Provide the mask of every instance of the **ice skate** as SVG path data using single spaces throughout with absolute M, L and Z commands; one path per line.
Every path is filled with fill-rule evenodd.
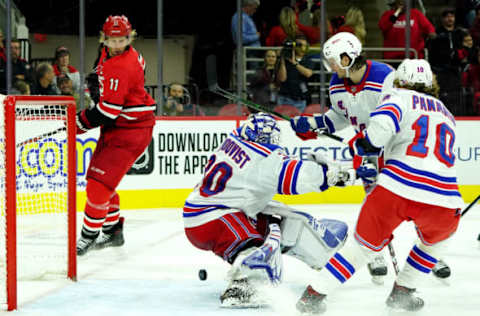
M 394 309 L 398 309 L 408 311 L 417 311 L 424 307 L 424 301 L 420 298 L 413 295 L 415 289 L 408 288 L 398 285 L 395 281 L 392 291 L 386 301 L 387 306 Z
M 297 303 L 296 307 L 299 312 L 303 314 L 312 314 L 310 315 L 321 314 L 326 311 L 326 306 L 325 302 L 326 295 L 317 292 L 309 285 L 304 292 L 302 296 Z
M 382 285 L 384 282 L 384 277 L 387 275 L 388 269 L 385 261 L 383 255 L 380 254 L 376 256 L 372 262 L 368 263 L 368 267 L 370 274 L 372 277 L 372 282 L 376 284 Z
M 123 228 L 124 218 L 120 216 L 118 223 L 115 224 L 109 231 L 105 232 L 100 236 L 95 244 L 95 249 L 101 249 L 109 247 L 121 247 L 124 243 Z
M 255 288 L 248 279 L 244 278 L 245 279 L 233 280 L 225 291 L 220 297 L 221 307 L 226 308 L 258 308 L 267 304 L 259 299 L 257 290 Z
M 90 250 L 95 248 L 96 241 L 96 237 L 92 238 L 87 238 L 82 236 L 77 242 L 76 248 L 77 256 L 82 256 L 86 254 Z
M 440 260 L 442 259 L 438 260 L 436 264 L 432 269 L 433 274 L 437 277 L 441 279 L 443 279 L 447 278 L 451 275 L 451 271 L 449 266 L 442 260 Z

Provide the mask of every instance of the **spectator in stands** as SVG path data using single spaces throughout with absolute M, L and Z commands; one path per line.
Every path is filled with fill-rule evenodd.
M 70 77 L 66 74 L 61 74 L 60 76 L 56 77 L 57 82 L 57 86 L 60 91 L 60 94 L 63 95 L 69 96 L 73 96 L 75 100 L 77 108 L 77 111 L 82 110 L 89 107 L 93 103 L 89 96 L 85 94 L 84 101 L 84 106 L 82 109 L 80 102 L 80 97 L 79 93 L 76 92 L 73 87 L 73 82 Z
M 479 0 L 456 0 L 455 3 L 456 13 L 456 17 L 457 25 L 469 29 L 473 24 L 474 20 L 476 16 L 476 7 L 479 6 L 480 2 Z
M 255 13 L 257 9 L 260 4 L 260 0 L 243 0 L 242 3 L 242 40 L 243 46 L 248 46 L 257 47 L 261 46 L 260 41 L 260 34 L 257 30 L 256 26 L 251 16 Z M 232 17 L 231 26 L 233 40 L 236 45 L 237 42 L 237 22 L 238 16 L 236 12 Z
M 55 52 L 53 68 L 55 75 L 55 79 L 54 83 L 58 88 L 58 78 L 62 75 L 66 75 L 70 78 L 73 83 L 73 88 L 76 93 L 80 93 L 82 89 L 81 90 L 80 78 L 80 74 L 77 69 L 70 64 L 70 53 L 67 47 L 63 46 L 60 46 L 56 48 Z
M 13 86 L 12 89 L 11 94 L 22 95 L 29 95 L 31 94 L 30 87 L 25 81 L 21 80 L 17 80 Z
M 57 95 L 59 94 L 54 85 L 54 81 L 55 77 L 52 65 L 48 63 L 40 63 L 36 69 L 36 79 L 32 86 L 31 93 L 34 95 Z
M 294 8 L 298 18 L 297 17 L 298 23 L 299 23 L 306 26 L 312 26 L 312 19 L 310 11 L 308 7 L 308 0 L 296 0 L 295 3 Z
M 300 35 L 295 38 L 296 45 L 294 49 L 283 48 L 281 53 L 280 64 L 278 74 L 278 79 L 281 83 L 277 104 L 281 105 L 286 104 L 293 105 L 302 113 L 306 105 L 306 101 L 308 97 L 308 86 L 307 88 L 308 79 L 313 75 L 313 63 L 308 59 L 303 57 L 308 50 L 308 43 L 304 35 Z
M 275 26 L 271 29 L 266 41 L 266 46 L 281 46 L 287 40 L 294 41 L 295 38 L 299 33 L 298 27 L 296 21 L 296 16 L 295 12 L 292 8 L 288 7 L 283 7 L 280 12 L 279 17 L 279 25 Z
M 250 80 L 250 89 L 253 95 L 253 102 L 267 106 L 268 106 L 272 109 L 276 104 L 279 87 L 278 75 L 277 74 L 278 70 L 277 55 L 274 50 L 266 50 L 264 58 L 264 66 L 256 70 L 254 77 Z
M 475 46 L 480 46 L 480 5 L 478 5 L 475 10 L 476 14 L 475 18 L 471 27 L 469 31 L 472 36 L 474 43 Z
M 378 24 L 383 34 L 384 40 L 383 47 L 391 47 L 400 48 L 400 51 L 385 51 L 383 55 L 385 59 L 398 59 L 400 61 L 405 58 L 405 52 L 403 48 L 405 47 L 405 21 L 406 17 L 404 0 L 390 0 L 389 3 L 391 9 L 384 12 Z M 418 58 L 420 59 L 424 58 L 425 37 L 431 38 L 435 37 L 435 28 L 430 22 L 419 10 L 412 8 L 410 11 L 410 17 L 411 43 L 410 47 L 415 49 L 418 53 Z M 413 53 L 411 53 L 410 58 L 414 57 Z
M 465 31 L 455 26 L 455 9 L 451 8 L 445 8 L 441 13 L 441 23 L 436 29 L 437 37 L 431 40 L 429 44 L 429 60 L 433 70 L 436 74 L 440 89 L 440 99 L 446 104 L 453 106 L 452 114 L 459 114 L 460 102 L 462 98 L 461 93 L 461 81 L 462 63 L 463 55 L 469 53 L 466 51 L 462 51 L 462 44 Z
M 364 46 L 366 41 L 366 31 L 363 13 L 359 8 L 355 7 L 350 7 L 347 12 L 345 16 L 345 23 L 337 29 L 336 33 L 343 32 L 349 32 L 355 35 L 360 41 Z
M 163 107 L 163 115 L 172 116 L 201 116 L 205 115 L 203 111 L 196 105 L 192 104 L 189 92 L 182 84 L 175 82 L 170 84 L 168 88 L 167 97 Z
M 461 71 L 464 71 L 468 64 L 469 64 L 474 60 L 476 59 L 476 49 L 473 45 L 473 40 L 471 35 L 465 30 L 463 30 L 462 35 L 462 44 L 461 48 L 457 50 L 457 53 L 460 61 L 460 65 Z
M 256 26 L 251 16 L 255 13 L 257 9 L 260 4 L 260 0 L 242 0 L 242 43 L 244 47 L 261 47 L 260 40 L 261 34 L 257 30 Z M 238 15 L 239 14 L 235 13 L 232 18 L 231 22 L 231 26 L 233 41 L 236 46 L 237 42 L 237 31 Z M 261 57 L 262 52 L 255 50 L 246 50 L 246 58 L 257 58 Z M 247 69 L 255 69 L 260 64 L 257 62 L 247 61 Z
M 464 87 L 470 90 L 470 93 L 473 94 L 473 108 L 469 110 L 469 114 L 480 115 L 480 49 L 477 49 L 476 55 L 476 59 L 466 67 L 464 74 L 463 72 L 462 82 Z
M 12 89 L 18 80 L 20 80 L 28 84 L 31 84 L 31 79 L 30 66 L 21 56 L 21 46 L 20 41 L 16 39 L 11 39 L 11 48 L 12 70 Z M 3 32 L 0 37 L 0 41 L 1 45 L 0 50 L 0 93 L 7 94 L 6 71 L 6 53 L 4 47 Z
M 22 80 L 28 83 L 31 83 L 31 79 L 30 66 L 26 60 L 21 57 L 21 45 L 20 41 L 16 39 L 12 39 L 11 44 L 12 71 L 13 78 L 12 79 L 12 85 L 14 85 L 17 80 Z
M 326 24 L 322 25 L 321 14 L 321 9 L 317 9 L 313 11 L 312 26 L 306 26 L 298 23 L 299 31 L 304 34 L 308 41 L 310 45 L 319 45 L 321 37 L 321 28 L 325 29 L 326 33 L 324 38 L 327 39 L 333 34 L 333 30 L 330 22 L 327 16 L 325 16 L 325 23 Z

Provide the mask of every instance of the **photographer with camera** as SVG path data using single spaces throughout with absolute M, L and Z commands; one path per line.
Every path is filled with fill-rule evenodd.
M 192 104 L 191 97 L 189 92 L 182 84 L 175 82 L 169 85 L 163 109 L 163 115 L 168 116 L 202 116 L 206 114 L 202 110 L 198 105 Z
M 183 86 L 178 83 L 173 83 L 168 86 L 168 93 L 164 108 L 164 115 L 171 116 L 176 116 L 181 115 L 184 111 L 184 105 L 186 104 L 184 95 Z
M 281 105 L 286 104 L 295 106 L 301 113 L 306 108 L 308 90 L 307 85 L 308 80 L 313 74 L 313 66 L 312 62 L 304 57 L 308 49 L 308 44 L 304 35 L 297 35 L 294 42 L 288 40 L 285 42 L 281 52 L 280 63 L 278 74 L 278 79 L 281 83 L 277 104 Z

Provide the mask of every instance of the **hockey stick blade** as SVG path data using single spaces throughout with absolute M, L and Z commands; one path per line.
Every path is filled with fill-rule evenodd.
M 290 121 L 290 117 L 288 116 L 272 110 L 264 106 L 239 97 L 239 96 L 233 94 L 228 91 L 221 88 L 216 84 L 209 87 L 211 91 L 232 101 L 242 103 L 251 108 L 259 111 L 271 114 L 286 121 Z M 316 132 L 320 136 L 324 136 L 345 144 L 344 139 L 339 136 L 325 132 Z
M 23 141 L 15 145 L 18 148 L 25 145 L 30 143 L 35 142 L 44 138 L 55 135 L 63 131 L 66 131 L 66 127 L 65 126 L 58 128 L 57 129 L 40 135 Z
M 479 195 L 462 211 L 461 216 L 462 217 L 477 203 L 480 199 L 480 195 Z
M 395 274 L 398 275 L 400 271 L 398 266 L 398 262 L 397 261 L 395 252 L 392 244 L 390 240 L 390 243 L 388 244 L 388 248 L 391 258 L 392 263 L 395 271 Z

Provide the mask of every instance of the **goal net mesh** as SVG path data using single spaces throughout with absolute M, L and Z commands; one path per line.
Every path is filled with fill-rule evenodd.
M 65 128 L 67 119 L 67 105 L 43 105 L 39 102 L 28 102 L 16 101 L 15 106 L 15 140 L 16 208 L 17 268 L 17 280 L 42 280 L 67 276 L 68 260 L 68 177 L 67 133 Z M 7 276 L 6 271 L 6 241 L 12 232 L 6 230 L 6 206 L 5 202 L 6 192 L 6 182 L 5 167 L 6 155 L 12 155 L 5 150 L 5 139 L 8 135 L 5 123 L 5 111 L 3 103 L 5 97 L 1 95 L 0 126 L 0 214 L 0 283 L 5 284 Z M 2 303 L 6 302 L 5 285 L 0 287 L 0 299 Z

